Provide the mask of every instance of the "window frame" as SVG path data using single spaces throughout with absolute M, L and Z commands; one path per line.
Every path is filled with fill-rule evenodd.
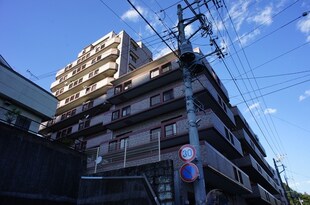
M 150 97 L 150 107 L 160 104 L 161 104 L 161 95 L 159 94 L 155 95 Z M 155 103 L 154 101 L 155 98 Z
M 123 107 L 122 110 L 121 114 L 123 118 L 124 117 L 129 116 L 131 113 L 131 106 L 129 105 L 130 106 Z
M 173 89 L 169 89 L 169 90 L 164 91 L 162 95 L 163 95 L 163 102 L 166 102 L 174 99 L 174 94 Z M 167 97 L 169 98 L 166 98 Z
M 111 120 L 114 121 L 120 118 L 120 110 L 116 110 L 114 111 L 113 111 L 111 116 Z

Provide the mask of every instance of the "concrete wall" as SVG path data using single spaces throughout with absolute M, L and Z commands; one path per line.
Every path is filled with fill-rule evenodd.
M 78 204 L 90 204 L 88 205 L 97 204 L 115 205 L 122 204 L 132 205 L 141 204 L 154 204 L 152 203 L 138 203 L 142 201 L 146 202 L 147 201 L 151 202 L 153 200 L 149 200 L 145 197 L 154 197 L 150 193 L 146 195 L 142 193 L 143 190 L 150 191 L 147 187 L 143 189 L 140 181 L 125 178 L 121 179 L 117 179 L 117 177 L 134 176 L 143 176 L 145 175 L 151 187 L 158 199 L 161 205 L 174 205 L 174 171 L 172 159 L 159 162 L 147 164 L 104 172 L 98 173 L 94 176 L 113 177 L 114 185 L 108 180 L 93 181 L 85 180 L 81 180 Z M 131 190 L 127 188 L 131 186 Z M 119 186 L 115 186 L 116 183 Z
M 39 137 L 15 128 L 4 123 L 0 123 L 0 173 L 0 204 L 75 204 L 78 192 L 80 177 L 84 163 L 83 155 L 74 151 L 51 142 Z

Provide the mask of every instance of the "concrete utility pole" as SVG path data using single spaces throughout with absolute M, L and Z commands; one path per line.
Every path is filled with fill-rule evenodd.
M 196 157 L 195 164 L 197 165 L 199 172 L 199 178 L 194 182 L 194 188 L 196 205 L 206 205 L 206 191 L 205 186 L 204 173 L 202 164 L 201 159 L 199 138 L 197 126 L 195 108 L 193 99 L 192 80 L 191 72 L 189 68 L 196 57 L 191 44 L 188 39 L 186 39 L 184 30 L 186 25 L 184 24 L 183 15 L 183 11 L 181 6 L 179 3 L 177 12 L 178 16 L 178 21 L 179 40 L 178 38 L 180 59 L 183 72 L 183 76 L 185 92 L 186 103 L 187 115 L 189 127 L 189 138 L 190 144 L 196 148 Z

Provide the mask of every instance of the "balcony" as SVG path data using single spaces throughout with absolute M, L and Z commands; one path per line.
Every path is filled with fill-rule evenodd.
M 277 199 L 271 194 L 262 187 L 262 186 L 258 184 L 253 186 L 252 185 L 252 189 L 253 193 L 249 195 L 245 195 L 246 200 L 252 205 L 281 205 L 281 202 Z
M 262 169 L 258 162 L 250 155 L 248 155 L 244 157 L 236 160 L 234 160 L 235 164 L 239 167 L 244 171 L 249 174 L 250 177 L 252 181 L 260 183 L 263 186 L 270 192 L 274 194 L 279 194 L 279 189 L 272 177 L 269 176 L 264 169 Z
M 69 71 L 65 80 L 58 79 L 57 81 L 53 82 L 51 86 L 51 90 L 52 92 L 56 92 L 59 89 L 65 86 L 69 81 L 73 81 L 78 79 L 82 77 L 88 73 L 96 68 L 100 67 L 109 62 L 115 62 L 116 60 L 119 56 L 119 50 L 115 48 L 111 48 L 101 54 L 101 59 L 96 62 L 97 63 L 92 63 L 92 60 L 94 59 L 90 59 L 85 63 L 85 67 L 78 72 L 75 70 L 80 67 L 80 64 L 74 68 Z M 76 72 L 74 75 L 73 72 Z
M 212 186 L 223 190 L 226 192 L 236 194 L 247 194 L 251 193 L 251 187 L 250 180 L 247 174 L 242 171 L 213 147 L 211 145 L 204 141 L 201 147 L 201 155 L 202 161 L 205 171 L 205 178 L 206 182 Z
M 268 173 L 271 177 L 272 176 L 274 175 L 274 171 L 273 169 L 268 163 L 265 159 L 263 154 L 259 151 L 261 151 L 256 145 L 243 128 L 242 130 L 238 130 L 234 132 L 234 133 L 240 141 L 242 144 L 244 148 L 244 150 L 247 150 L 262 166 Z
M 108 62 L 95 70 L 88 73 L 82 77 L 82 82 L 78 83 L 78 80 L 74 81 L 69 80 L 67 84 L 64 88 L 63 92 L 56 97 L 60 100 L 62 100 L 68 97 L 73 93 L 75 93 L 81 90 L 82 88 L 83 87 L 88 86 L 105 78 L 113 76 L 117 71 L 118 67 L 117 63 L 113 62 Z
M 257 146 L 264 157 L 266 157 L 266 153 L 265 150 L 259 141 L 258 137 L 257 136 L 253 131 L 241 113 L 237 106 L 235 106 L 231 108 L 231 109 L 235 117 L 236 121 L 237 128 L 242 129 L 248 130 L 247 131 L 247 133 L 251 133 L 249 135 L 253 141 Z
M 71 129 L 71 133 L 66 135 L 66 136 L 57 137 L 57 133 L 53 133 L 51 137 L 53 139 L 60 141 L 64 139 L 73 139 L 77 138 L 91 135 L 99 132 L 103 130 L 102 126 L 102 122 L 103 114 L 101 114 L 93 117 L 85 118 L 79 120 L 74 124 L 73 125 Z
M 144 79 L 139 78 L 139 82 L 137 82 L 134 86 L 135 79 L 132 80 L 133 82 L 132 88 L 117 94 L 114 94 L 107 100 L 113 104 L 117 105 L 124 102 L 132 99 L 143 94 L 151 91 L 155 88 L 157 88 L 165 86 L 170 82 L 174 82 L 182 79 L 182 72 L 178 69 L 175 68 L 165 74 L 162 74 L 161 76 L 150 79 L 149 71 L 144 77 Z
M 173 160 L 175 168 L 177 169 L 181 167 L 183 163 L 178 156 L 178 150 L 181 145 L 166 149 L 164 145 L 165 141 L 161 140 L 150 141 L 150 135 L 146 132 L 139 133 L 129 136 L 126 141 L 118 141 L 117 144 L 113 144 L 113 149 L 112 151 L 110 141 L 103 142 L 100 147 L 90 149 L 86 151 L 88 164 L 88 173 L 90 173 L 113 170 L 133 166 L 137 166 L 158 161 L 169 159 Z M 249 177 L 208 143 L 204 141 L 201 144 L 201 151 L 202 161 L 204 168 L 204 173 L 207 185 L 207 186 L 211 185 L 217 188 L 221 189 L 230 193 L 247 194 L 251 193 L 251 187 Z M 102 157 L 102 161 L 96 164 L 95 162 L 97 154 Z
M 86 108 L 86 104 L 81 105 L 76 108 L 73 114 L 72 113 L 72 112 L 57 116 L 56 118 L 50 121 L 46 122 L 44 122 L 44 125 L 40 126 L 40 131 L 38 131 L 42 134 L 46 134 L 56 130 L 60 130 L 65 128 L 85 117 L 85 115 L 93 116 L 106 111 L 112 106 L 110 104 L 106 103 L 106 95 L 101 96 L 101 97 L 94 100 L 91 106 L 87 106 L 87 110 Z
M 66 103 L 67 99 L 60 101 L 56 111 L 56 115 L 59 115 L 76 107 L 91 99 L 94 99 L 106 93 L 108 89 L 112 87 L 111 83 L 110 82 L 115 79 L 113 78 L 108 77 L 96 83 L 96 89 L 89 91 L 88 92 L 88 87 L 87 87 L 78 93 L 73 94 L 70 98 L 70 101 Z M 77 96 L 75 95 L 79 94 L 79 96 L 72 100 L 71 99 L 72 96 Z

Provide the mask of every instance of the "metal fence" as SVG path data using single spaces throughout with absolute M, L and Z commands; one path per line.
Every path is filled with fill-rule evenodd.
M 85 151 L 87 158 L 87 173 L 97 173 L 98 170 L 103 171 L 107 170 L 113 166 L 119 168 L 125 168 L 130 161 L 137 160 L 141 159 L 141 156 L 146 157 L 152 157 L 156 158 L 156 160 L 161 161 L 160 138 L 160 134 L 158 134 L 157 139 L 150 135 L 140 135 L 138 138 L 136 135 L 134 139 L 130 139 L 130 135 L 126 141 L 120 141 L 113 145 L 113 147 L 109 146 L 109 142 L 104 143 L 97 147 L 92 148 Z M 146 143 L 140 144 L 135 143 L 140 140 Z

